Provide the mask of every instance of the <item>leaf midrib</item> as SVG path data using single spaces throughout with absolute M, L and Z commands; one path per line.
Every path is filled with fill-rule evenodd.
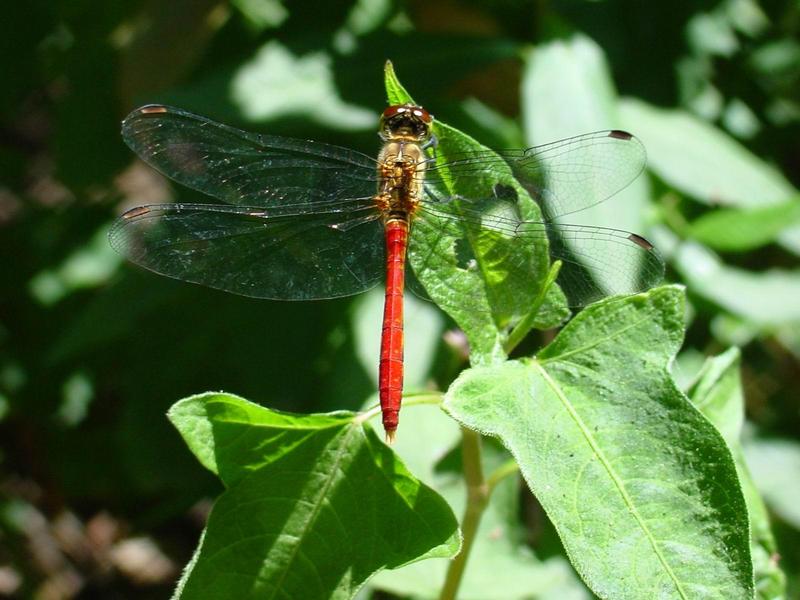
M 546 364 L 550 362 L 560 361 L 567 362 L 564 358 L 577 354 L 586 352 L 602 344 L 611 340 L 616 337 L 649 321 L 650 317 L 645 316 L 620 329 L 617 329 L 605 336 L 594 338 L 590 343 L 574 348 L 573 349 L 550 357 L 540 358 L 533 359 L 541 364 Z
M 627 491 L 621 478 L 616 472 L 606 457 L 589 429 L 580 417 L 574 407 L 558 384 L 550 375 L 539 360 L 533 359 L 531 364 L 541 375 L 547 384 L 559 399 L 578 428 L 619 492 L 625 504 L 631 513 L 650 544 L 658 560 L 669 577 L 673 582 L 681 598 L 685 600 L 689 598 L 683 589 L 679 580 L 673 571 L 657 544 L 655 538 L 636 508 L 635 504 Z
M 336 451 L 335 460 L 333 467 L 330 471 L 330 475 L 317 495 L 313 504 L 313 510 L 302 529 L 298 538 L 298 542 L 292 550 L 281 575 L 273 591 L 269 598 L 274 599 L 278 593 L 282 593 L 282 585 L 289 571 L 289 566 L 293 563 L 306 536 L 311 526 L 315 523 L 324 501 L 323 501 L 332 485 L 339 475 L 339 467 L 346 452 L 349 439 L 354 432 L 360 430 L 358 426 L 348 427 L 348 430 L 341 440 Z

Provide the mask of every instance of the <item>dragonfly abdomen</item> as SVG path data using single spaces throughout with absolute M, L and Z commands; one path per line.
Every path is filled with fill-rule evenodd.
M 386 286 L 379 369 L 379 390 L 384 430 L 389 443 L 393 440 L 397 427 L 403 387 L 403 309 L 404 271 L 409 225 L 406 219 L 389 219 L 385 225 L 386 245 Z

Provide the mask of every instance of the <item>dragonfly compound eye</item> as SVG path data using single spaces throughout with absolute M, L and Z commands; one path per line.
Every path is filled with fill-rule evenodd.
M 380 121 L 380 132 L 385 139 L 392 138 L 402 138 L 418 140 L 426 140 L 430 135 L 430 125 L 433 120 L 432 115 L 424 108 L 411 104 L 389 106 L 382 114 Z

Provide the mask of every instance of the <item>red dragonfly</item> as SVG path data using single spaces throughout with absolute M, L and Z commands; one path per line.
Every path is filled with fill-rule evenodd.
M 245 132 L 172 107 L 149 104 L 134 111 L 122 122 L 123 139 L 142 159 L 172 179 L 222 202 L 203 204 L 170 203 L 135 207 L 117 219 L 109 234 L 111 246 L 133 262 L 163 275 L 251 297 L 286 300 L 334 298 L 366 291 L 385 278 L 386 289 L 379 371 L 379 392 L 387 441 L 393 440 L 397 428 L 403 384 L 403 299 L 406 259 L 419 266 L 432 251 L 428 243 L 415 237 L 417 229 L 435 233 L 456 255 L 467 230 L 509 241 L 522 250 L 548 245 L 550 257 L 563 262 L 558 281 L 572 306 L 581 306 L 611 294 L 630 294 L 649 288 L 661 279 L 665 265 L 651 244 L 639 235 L 613 229 L 561 223 L 555 218 L 598 204 L 629 184 L 644 169 L 644 146 L 631 134 L 615 130 L 592 133 L 529 149 L 500 151 L 476 150 L 437 158 L 432 115 L 420 106 L 406 104 L 387 107 L 379 121 L 379 134 L 384 144 L 377 159 L 352 150 L 322 143 Z M 525 221 L 513 188 L 497 183 L 486 188 L 487 174 L 505 168 L 539 204 L 545 217 Z M 476 260 L 465 258 L 464 269 L 473 268 Z M 418 281 L 410 276 L 410 287 L 417 292 Z M 453 191 L 469 190 L 467 197 Z

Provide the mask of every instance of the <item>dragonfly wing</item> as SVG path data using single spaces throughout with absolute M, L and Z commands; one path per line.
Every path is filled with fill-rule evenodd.
M 485 178 L 488 171 L 495 167 L 509 166 L 515 177 L 540 205 L 547 219 L 553 219 L 580 211 L 604 201 L 630 184 L 642 171 L 646 163 L 646 154 L 643 144 L 634 136 L 619 129 L 586 134 L 539 146 L 518 150 L 492 151 L 484 150 L 447 155 L 444 161 L 429 165 L 424 175 L 425 180 L 439 190 L 445 189 L 457 194 L 460 188 L 470 189 L 476 179 Z M 479 196 L 488 197 L 493 193 L 488 188 Z
M 312 214 L 277 211 L 271 214 L 260 207 L 234 206 L 219 204 L 161 204 L 135 208 L 122 215 L 113 225 L 109 235 L 111 246 L 132 261 L 157 273 L 250 297 L 289 300 L 332 298 L 354 294 L 371 288 L 382 280 L 384 248 L 383 231 L 378 212 L 372 204 L 355 200 L 348 203 L 340 202 L 336 210 Z
M 611 295 L 627 295 L 642 292 L 658 284 L 663 278 L 665 269 L 663 259 L 651 243 L 641 236 L 625 231 L 600 227 L 547 223 L 543 225 L 526 224 L 520 234 L 524 239 L 542 235 L 532 230 L 544 227 L 548 237 L 550 253 L 553 260 L 561 260 L 562 264 L 557 281 L 566 295 L 570 306 L 581 307 Z
M 484 210 L 475 209 L 480 203 L 474 200 L 454 200 L 443 204 L 427 203 L 420 208 L 417 219 L 428 222 L 440 232 L 439 245 L 456 253 L 465 238 L 479 239 L 480 234 L 489 243 L 500 243 L 499 247 L 512 248 L 523 254 L 526 248 L 540 247 L 547 244 L 551 260 L 562 260 L 562 266 L 557 280 L 572 307 L 581 307 L 610 295 L 636 293 L 647 289 L 658 283 L 664 276 L 664 263 L 656 249 L 643 237 L 624 231 L 607 228 L 556 223 L 527 221 L 521 218 L 517 204 L 509 199 L 492 198 L 483 202 Z M 460 267 L 466 270 L 475 267 L 467 254 Z M 505 267 L 510 275 L 523 266 L 512 262 Z M 525 277 L 518 272 L 514 278 Z
M 468 209 L 464 210 L 462 201 L 454 200 L 444 204 L 422 204 L 415 214 L 409 245 L 409 261 L 414 277 L 409 278 L 409 289 L 419 294 L 418 283 L 424 284 L 427 294 L 457 320 L 472 320 L 470 315 L 477 313 L 490 314 L 496 326 L 504 327 L 519 318 L 537 295 L 537 272 L 540 280 L 547 268 L 546 240 L 536 244 L 520 245 L 513 227 L 488 227 L 497 203 L 487 203 L 485 212 Z
M 376 188 L 376 160 L 356 151 L 317 142 L 249 133 L 210 120 L 176 108 L 160 105 L 148 105 L 133 111 L 122 123 L 122 135 L 127 144 L 146 162 L 177 182 L 231 204 L 254 207 L 276 207 L 290 202 L 296 206 L 314 205 L 342 198 L 359 198 L 374 195 Z

